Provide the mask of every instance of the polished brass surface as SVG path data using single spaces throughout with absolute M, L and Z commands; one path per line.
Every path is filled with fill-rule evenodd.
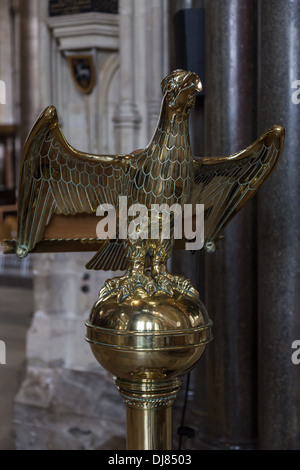
M 116 383 L 127 409 L 127 449 L 172 449 L 172 406 L 181 384 L 182 376 L 194 367 L 201 357 L 208 342 L 212 340 L 211 328 L 212 323 L 202 302 L 198 299 L 176 293 L 171 297 L 165 292 L 146 297 L 142 289 L 136 291 L 120 303 L 117 295 L 97 301 L 86 324 L 87 328 L 86 338 L 96 359 L 103 367 L 114 375 Z
M 181 379 L 176 378 L 170 381 L 162 382 L 156 381 L 142 382 L 127 382 L 116 378 L 116 384 L 126 405 L 127 417 L 127 450 L 172 450 L 172 406 L 181 384 Z M 139 432 L 136 432 L 137 428 Z
M 150 409 L 138 409 L 127 406 L 127 450 L 173 450 L 172 439 L 172 410 L 171 405 L 167 407 L 161 407 Z
M 53 215 L 75 215 L 79 213 L 95 215 L 98 205 L 108 203 L 119 209 L 119 195 L 127 197 L 128 207 L 137 203 L 142 204 L 150 210 L 152 204 L 167 204 L 170 208 L 174 203 L 183 208 L 185 204 L 204 204 L 205 216 L 205 246 L 208 251 L 213 251 L 223 229 L 232 218 L 256 192 L 273 170 L 281 154 L 284 138 L 284 128 L 275 125 L 248 148 L 228 157 L 195 158 L 192 154 L 189 137 L 189 113 L 195 102 L 195 96 L 202 89 L 200 79 L 196 74 L 181 70 L 177 70 L 166 76 L 161 85 L 163 97 L 160 117 L 152 139 L 145 149 L 132 152 L 127 155 L 92 155 L 78 151 L 67 143 L 61 131 L 55 108 L 51 106 L 44 111 L 32 129 L 24 148 L 21 170 L 19 193 L 19 215 L 18 238 L 15 252 L 22 259 L 41 242 Z M 198 298 L 198 293 L 189 281 L 181 276 L 173 276 L 168 272 L 166 264 L 174 245 L 174 233 L 167 239 L 149 237 L 142 239 L 149 229 L 150 219 L 146 220 L 139 228 L 141 238 L 120 240 L 117 232 L 116 239 L 99 240 L 98 252 L 87 266 L 90 269 L 111 269 L 112 263 L 116 269 L 127 269 L 125 276 L 108 281 L 100 293 L 103 298 L 118 293 L 120 301 L 141 287 L 148 295 L 163 291 L 172 295 L 174 290 Z M 152 269 L 149 277 L 145 271 L 145 259 L 150 256 Z
M 67 143 L 60 128 L 55 108 L 50 106 L 40 116 L 25 144 L 21 168 L 19 195 L 18 238 L 16 243 L 7 243 L 7 248 L 22 258 L 42 244 L 50 250 L 60 243 L 71 246 L 89 243 L 99 244 L 97 253 L 87 265 L 88 269 L 127 269 L 124 276 L 106 281 L 86 323 L 86 338 L 97 361 L 114 375 L 117 386 L 127 406 L 127 448 L 132 449 L 172 449 L 171 424 L 171 408 L 181 383 L 181 379 L 199 360 L 211 338 L 211 322 L 195 288 L 187 278 L 170 274 L 167 269 L 167 261 L 174 247 L 174 222 L 172 220 L 170 238 L 154 237 L 149 229 L 151 223 L 150 216 L 140 223 L 137 239 L 119 237 L 119 226 L 115 236 L 104 240 L 95 239 L 87 235 L 83 238 L 63 235 L 69 230 L 57 229 L 55 239 L 45 239 L 53 218 L 82 215 L 94 217 L 99 204 L 110 204 L 119 210 L 119 196 L 127 197 L 127 205 L 142 204 L 150 211 L 152 204 L 177 204 L 182 208 L 187 204 L 204 204 L 204 236 L 206 249 L 212 252 L 225 226 L 255 193 L 275 168 L 283 148 L 284 130 L 280 125 L 272 127 L 247 149 L 227 157 L 196 158 L 192 155 L 189 138 L 188 122 L 190 109 L 194 106 L 196 94 L 201 90 L 200 79 L 196 74 L 177 69 L 166 77 L 161 84 L 163 97 L 160 117 L 152 139 L 146 148 L 126 155 L 93 155 L 77 151 Z M 128 215 L 120 213 L 122 219 Z
M 171 297 L 165 293 L 150 297 L 146 297 L 141 289 L 120 303 L 117 296 L 96 302 L 89 319 L 86 323 L 87 329 L 87 340 L 90 344 L 91 349 L 97 360 L 104 368 L 120 379 L 129 380 L 164 380 L 181 376 L 193 367 L 201 356 L 207 343 L 212 339 L 211 332 L 211 322 L 204 306 L 199 300 L 177 294 Z

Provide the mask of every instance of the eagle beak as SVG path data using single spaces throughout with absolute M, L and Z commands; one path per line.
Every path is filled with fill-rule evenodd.
M 200 93 L 202 90 L 202 84 L 199 77 L 196 73 L 190 72 L 189 72 L 186 77 L 186 86 L 189 87 L 194 90 L 195 93 Z
M 194 87 L 197 93 L 200 93 L 202 90 L 202 84 L 198 76 L 197 76 L 196 80 L 194 82 Z
M 198 93 L 202 91 L 202 85 L 199 77 L 196 73 L 192 72 L 186 72 L 186 74 L 183 80 L 181 89 L 183 90 L 188 89 L 192 90 L 196 93 Z

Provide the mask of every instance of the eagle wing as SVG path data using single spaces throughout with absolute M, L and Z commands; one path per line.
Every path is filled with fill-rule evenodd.
M 282 126 L 273 126 L 264 134 L 246 149 L 227 157 L 194 158 L 195 173 L 194 186 L 191 203 L 204 205 L 204 243 L 207 251 L 213 251 L 216 242 L 224 228 L 234 216 L 254 195 L 260 186 L 264 183 L 275 167 L 279 160 L 283 148 L 285 131 Z
M 61 131 L 55 107 L 49 106 L 39 117 L 27 139 L 24 148 L 21 165 L 20 183 L 18 198 L 18 238 L 16 253 L 19 257 L 25 257 L 42 238 L 45 228 L 49 223 L 53 214 L 74 215 L 78 213 L 96 213 L 97 207 L 101 204 L 109 203 L 117 207 L 117 199 L 123 188 L 125 170 L 128 163 L 128 158 L 116 155 L 92 155 L 77 151 L 68 144 Z

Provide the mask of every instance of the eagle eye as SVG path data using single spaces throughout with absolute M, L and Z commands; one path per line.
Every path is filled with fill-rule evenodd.
M 167 92 L 170 92 L 174 90 L 176 86 L 173 80 L 172 80 L 168 83 L 167 88 Z

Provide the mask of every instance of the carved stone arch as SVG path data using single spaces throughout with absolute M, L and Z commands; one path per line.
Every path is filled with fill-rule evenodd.
M 99 111 L 99 134 L 98 144 L 100 153 L 105 153 L 112 154 L 117 153 L 118 142 L 116 142 L 117 136 L 114 131 L 113 117 L 119 100 L 119 53 L 115 53 L 110 55 L 103 65 L 100 70 L 99 79 L 98 109 Z

